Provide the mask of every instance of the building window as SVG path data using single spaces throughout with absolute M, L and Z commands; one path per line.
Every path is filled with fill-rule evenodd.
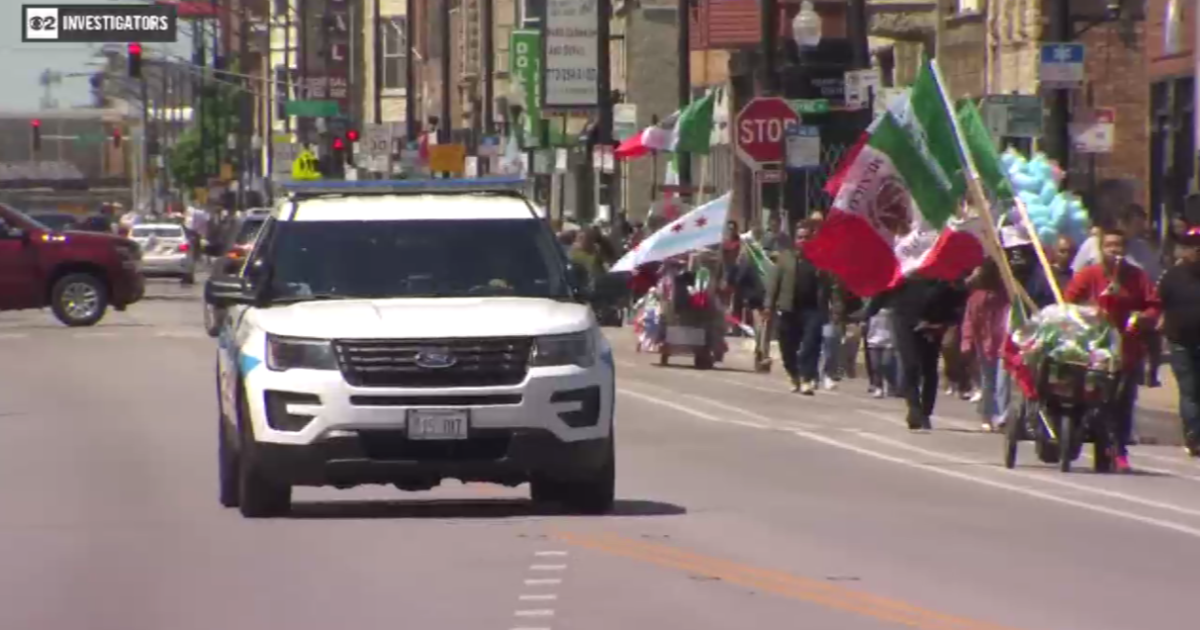
M 383 85 L 385 89 L 402 89 L 406 87 L 407 70 L 406 17 L 402 16 L 385 17 L 383 28 L 384 32 L 383 45 Z
M 982 4 L 981 0 L 957 0 L 957 13 L 962 14 L 973 14 L 980 13 Z

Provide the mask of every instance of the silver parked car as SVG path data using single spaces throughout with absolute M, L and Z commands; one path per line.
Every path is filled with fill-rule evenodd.
M 142 252 L 142 264 L 143 274 L 147 277 L 172 277 L 179 278 L 182 284 L 193 284 L 195 279 L 196 257 L 187 234 L 180 225 L 170 224 L 142 224 L 133 226 L 129 237 L 138 244 Z

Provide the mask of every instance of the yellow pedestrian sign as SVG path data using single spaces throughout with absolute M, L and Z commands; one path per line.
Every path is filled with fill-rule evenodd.
M 292 179 L 299 181 L 306 181 L 321 180 L 321 175 L 318 168 L 317 158 L 311 151 L 306 149 L 301 152 L 293 162 L 292 167 Z

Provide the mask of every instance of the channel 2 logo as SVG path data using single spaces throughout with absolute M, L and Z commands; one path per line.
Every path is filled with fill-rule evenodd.
M 25 40 L 59 40 L 59 12 L 58 8 L 34 7 L 25 7 Z

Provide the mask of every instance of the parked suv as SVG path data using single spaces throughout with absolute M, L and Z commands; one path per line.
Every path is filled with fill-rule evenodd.
M 140 250 L 134 241 L 108 234 L 53 230 L 9 206 L 0 204 L 0 310 L 18 310 L 50 307 L 57 318 L 67 326 L 90 326 L 100 321 L 110 305 L 119 311 L 143 298 L 144 282 L 140 269 Z
M 579 270 L 569 266 L 548 226 L 521 194 L 523 180 L 483 180 L 420 182 L 336 182 L 295 185 L 267 221 L 239 275 L 209 279 L 205 301 L 226 310 L 218 340 L 219 458 L 220 502 L 250 518 L 280 515 L 289 509 L 293 486 L 351 487 L 362 484 L 391 484 L 403 490 L 428 490 L 447 478 L 516 486 L 530 481 L 534 501 L 557 503 L 582 513 L 602 513 L 613 506 L 615 471 L 613 419 L 615 375 L 611 349 L 578 287 Z

